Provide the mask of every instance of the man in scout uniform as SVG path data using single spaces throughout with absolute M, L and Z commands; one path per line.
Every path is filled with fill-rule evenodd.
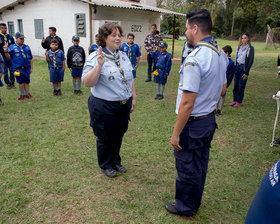
M 41 42 L 41 46 L 45 49 L 49 50 L 51 49 L 50 45 L 52 40 L 55 39 L 58 43 L 58 49 L 62 50 L 64 52 L 63 42 L 62 41 L 60 37 L 56 35 L 56 28 L 54 27 L 49 27 L 49 35 L 46 39 L 43 37 Z
M 17 32 L 15 36 L 16 38 L 16 43 L 11 45 L 9 48 L 7 42 L 3 47 L 5 54 L 6 59 L 11 59 L 14 73 L 15 77 L 16 75 L 16 80 L 19 84 L 20 96 L 18 99 L 19 102 L 23 100 L 25 98 L 33 98 L 31 94 L 30 93 L 29 87 L 30 79 L 30 74 L 32 73 L 33 69 L 33 62 L 32 60 L 33 58 L 30 47 L 28 45 L 24 44 L 24 34 L 19 32 Z
M 0 52 L 4 60 L 4 80 L 6 84 L 8 89 L 15 88 L 14 84 L 15 80 L 12 67 L 12 62 L 5 57 L 4 49 L 3 48 L 6 43 L 7 43 L 8 47 L 13 44 L 15 43 L 14 39 L 11 35 L 7 34 L 7 25 L 4 23 L 0 23 Z M 10 75 L 8 74 L 10 71 Z
M 127 36 L 127 43 L 123 43 L 121 46 L 120 50 L 125 52 L 129 58 L 134 70 L 133 71 L 133 77 L 136 78 L 136 71 L 139 65 L 141 54 L 139 46 L 136 44 L 134 44 L 134 41 L 135 35 L 131 33 L 130 32 Z

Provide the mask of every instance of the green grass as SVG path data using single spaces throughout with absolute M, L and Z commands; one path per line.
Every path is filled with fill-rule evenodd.
M 135 112 L 131 116 L 131 121 L 122 145 L 121 155 L 128 172 L 111 180 L 102 174 L 97 164 L 95 138 L 89 125 L 89 117 L 87 107 L 87 99 L 91 90 L 83 88 L 84 96 L 74 96 L 69 71 L 65 73 L 65 81 L 62 86 L 63 97 L 52 97 L 52 89 L 48 76 L 47 64 L 42 61 L 35 61 L 31 82 L 31 92 L 34 96 L 34 100 L 25 100 L 21 103 L 17 102 L 18 90 L 0 89 L 2 98 L 5 104 L 0 111 L 0 223 L 160 223 L 240 223 L 244 222 L 247 211 L 264 174 L 280 157 L 279 148 L 269 148 L 276 110 L 276 102 L 270 98 L 279 89 L 279 81 L 276 77 L 276 57 L 278 52 L 271 49 L 264 51 L 264 43 L 252 43 L 256 48 L 256 57 L 247 85 L 243 107 L 236 109 L 228 106 L 232 100 L 232 85 L 228 91 L 226 101 L 222 116 L 217 118 L 218 128 L 215 134 L 211 150 L 208 174 L 201 208 L 193 221 L 183 220 L 166 212 L 163 205 L 167 201 L 174 201 L 176 171 L 174 164 L 173 150 L 169 142 L 176 119 L 175 109 L 180 63 L 175 61 L 166 88 L 165 98 L 161 101 L 155 101 L 156 87 L 154 83 L 145 83 L 146 75 L 146 61 L 140 64 L 135 83 L 137 94 L 137 104 Z M 219 40 L 221 46 L 228 44 L 234 46 L 235 42 Z M 176 46 L 182 45 L 183 41 L 176 42 Z M 179 58 L 181 49 L 176 49 Z M 273 54 L 266 56 L 266 52 Z

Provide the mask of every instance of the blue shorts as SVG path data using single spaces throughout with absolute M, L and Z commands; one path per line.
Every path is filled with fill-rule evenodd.
M 29 84 L 30 82 L 30 68 L 25 68 L 23 69 L 14 69 L 14 71 L 18 71 L 20 72 L 20 76 L 15 76 L 16 78 L 17 83 L 22 84 Z
M 166 80 L 164 77 L 165 75 L 163 70 L 157 72 L 159 72 L 159 75 L 158 76 L 154 76 L 154 79 L 155 83 L 159 83 L 163 85 L 165 85 L 167 81 L 167 77 Z
M 50 80 L 50 82 L 54 83 L 55 82 L 60 82 L 64 81 L 64 69 L 60 68 L 62 69 L 59 69 L 49 68 Z
M 72 71 L 72 77 L 75 78 L 81 78 L 82 77 L 82 73 L 83 69 L 82 68 L 78 69 L 79 68 L 73 68 Z

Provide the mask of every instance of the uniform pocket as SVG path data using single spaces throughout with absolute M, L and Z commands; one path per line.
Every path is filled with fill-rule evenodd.
M 191 149 L 195 149 L 204 147 L 208 145 L 209 147 L 215 131 L 215 128 L 212 129 L 208 127 L 189 127 L 189 135 L 188 148 Z

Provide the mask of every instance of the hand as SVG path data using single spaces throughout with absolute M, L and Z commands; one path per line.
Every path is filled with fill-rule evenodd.
M 69 69 L 72 74 L 72 68 L 69 68 Z
M 45 51 L 45 56 L 48 56 L 48 50 Z
M 135 72 L 137 70 L 138 66 L 137 64 L 134 68 L 135 68 Z
M 2 75 L 0 72 L 0 80 L 2 76 Z
M 31 66 L 30 71 L 30 75 L 33 71 L 33 68 Z
M 164 79 L 167 79 L 168 75 L 166 74 L 164 77 Z
M 45 43 L 45 39 L 43 35 L 42 42 L 43 43 Z
M 173 134 L 170 140 L 170 142 L 175 149 L 179 151 L 183 149 L 182 148 L 179 144 L 180 140 L 180 137 L 176 135 Z
M 103 66 L 103 65 L 105 61 L 105 57 L 102 52 L 102 48 L 101 45 L 98 49 L 98 52 L 97 61 L 99 65 Z
M 5 53 L 8 52 L 8 44 L 7 41 L 3 47 L 3 49 Z
M 136 106 L 136 99 L 133 99 L 132 102 L 132 104 L 130 112 L 131 114 L 133 112 Z
M 248 76 L 249 75 L 243 74 L 242 78 L 244 79 L 242 80 L 247 80 Z

